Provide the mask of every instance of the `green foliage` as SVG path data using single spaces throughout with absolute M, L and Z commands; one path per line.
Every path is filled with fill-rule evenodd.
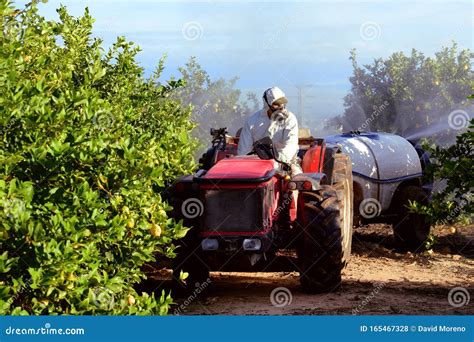
M 438 240 L 436 236 L 435 235 L 431 233 L 426 240 L 424 244 L 425 250 L 429 251 L 433 249 L 433 247 L 437 245 L 438 244 Z
M 466 98 L 471 92 L 471 85 L 474 77 L 471 65 L 471 60 L 474 56 L 470 50 L 463 50 L 459 52 L 455 43 L 451 47 L 443 49 L 436 53 L 434 57 L 427 57 L 422 53 L 414 49 L 408 56 L 401 52 L 395 53 L 386 59 L 378 58 L 372 64 L 361 67 L 357 62 L 356 53 L 352 50 L 350 59 L 353 66 L 353 74 L 350 80 L 352 86 L 351 91 L 345 98 L 345 113 L 340 117 L 335 118 L 331 124 L 338 126 L 342 125 L 344 130 L 378 130 L 392 132 L 406 136 L 421 131 L 430 127 L 438 127 L 436 133 L 447 134 L 454 134 L 447 131 L 447 115 L 454 110 L 465 110 L 469 104 Z
M 247 93 L 247 99 L 252 105 L 250 108 L 247 102 L 240 102 L 241 91 L 235 88 L 235 84 L 238 79 L 234 78 L 228 81 L 222 78 L 213 81 L 206 71 L 201 67 L 194 57 L 189 60 L 186 66 L 179 69 L 182 75 L 185 86 L 177 90 L 175 95 L 184 105 L 191 106 L 192 110 L 192 121 L 198 126 L 194 132 L 194 136 L 197 137 L 203 146 L 208 146 L 210 141 L 209 128 L 227 127 L 231 134 L 235 134 L 238 129 L 242 126 L 247 116 L 258 109 L 259 104 L 254 93 Z
M 171 257 L 175 254 L 173 240 L 183 235 L 187 229 L 167 217 L 168 205 L 163 202 L 159 193 L 178 175 L 190 172 L 195 167 L 192 158 L 195 141 L 188 136 L 193 126 L 189 121 L 190 111 L 185 110 L 169 96 L 182 84 L 177 80 L 162 85 L 157 81 L 163 68 L 163 59 L 151 79 L 143 79 L 143 69 L 134 61 L 139 48 L 120 37 L 106 53 L 101 47 L 102 41 L 91 36 L 93 20 L 86 9 L 84 16 L 76 18 L 69 15 L 64 7 L 59 8 L 60 22 L 47 21 L 37 13 L 37 1 L 33 1 L 23 10 L 16 9 L 9 1 L 1 0 L 2 39 L 0 51 L 0 314 L 165 314 L 172 299 L 164 293 L 160 298 L 136 293 L 132 286 L 145 277 L 139 267 L 152 260 L 155 252 Z
M 441 180 L 443 185 L 442 189 L 434 194 L 432 200 L 428 206 L 422 206 L 417 203 L 413 205 L 413 210 L 426 213 L 434 223 L 443 224 L 448 224 L 460 222 L 467 224 L 471 223 L 474 212 L 473 199 L 474 180 L 472 176 L 474 172 L 474 119 L 472 119 L 468 130 L 456 137 L 456 143 L 448 147 L 442 147 L 425 143 L 424 148 L 431 154 L 430 159 L 432 163 L 427 169 L 427 173 L 426 177 L 433 179 Z
M 470 99 L 474 99 L 474 93 L 472 93 L 467 97 Z M 471 86 L 471 90 L 474 91 L 474 84 Z

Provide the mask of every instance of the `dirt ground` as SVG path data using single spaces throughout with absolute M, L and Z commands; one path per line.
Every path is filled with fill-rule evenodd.
M 417 254 L 399 252 L 393 248 L 393 240 L 390 227 L 382 225 L 372 225 L 356 229 L 353 240 L 353 251 L 350 263 L 344 271 L 342 288 L 332 293 L 315 295 L 304 294 L 300 289 L 298 275 L 296 271 L 262 273 L 211 272 L 212 284 L 206 290 L 206 296 L 201 295 L 175 299 L 177 305 L 171 310 L 171 314 L 192 315 L 348 315 L 356 314 L 397 315 L 461 315 L 474 314 L 474 298 L 468 298 L 474 296 L 474 226 L 458 227 L 455 233 L 446 228 L 436 227 L 437 243 L 431 253 Z M 456 287 L 464 288 L 453 290 L 450 303 L 449 292 Z M 161 291 L 160 287 L 154 290 Z

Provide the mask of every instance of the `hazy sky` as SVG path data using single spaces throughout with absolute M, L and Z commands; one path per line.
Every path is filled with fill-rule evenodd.
M 348 59 L 350 50 L 356 47 L 361 63 L 368 63 L 378 57 L 385 57 L 396 51 L 410 52 L 413 47 L 429 55 L 454 41 L 462 48 L 473 48 L 473 6 L 471 0 L 459 1 L 263 1 L 126 1 L 109 0 L 72 1 L 62 0 L 40 5 L 41 13 L 49 18 L 57 18 L 55 10 L 61 3 L 67 6 L 71 14 L 80 15 L 87 5 L 96 21 L 94 32 L 105 40 L 106 45 L 111 44 L 119 34 L 141 45 L 140 61 L 148 73 L 152 71 L 163 54 L 168 54 L 164 78 L 174 75 L 178 76 L 177 68 L 194 55 L 213 78 L 239 76 L 238 87 L 244 91 L 255 91 L 259 96 L 263 90 L 273 85 L 279 85 L 289 96 L 289 108 L 296 112 L 296 85 L 311 85 L 306 91 L 305 116 L 319 119 L 341 113 L 343 109 L 343 97 L 350 87 L 348 79 L 352 70 Z

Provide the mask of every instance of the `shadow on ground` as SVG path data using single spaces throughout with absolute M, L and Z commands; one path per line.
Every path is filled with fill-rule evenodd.
M 373 225 L 356 229 L 354 233 L 351 262 L 343 273 L 343 284 L 339 290 L 327 294 L 309 295 L 300 291 L 296 254 L 292 251 L 282 253 L 272 260 L 265 273 L 219 272 L 211 273 L 212 284 L 203 291 L 184 293 L 178 293 L 170 280 L 169 261 L 162 261 L 148 266 L 146 270 L 149 278 L 137 287 L 138 292 L 154 292 L 157 296 L 161 296 L 162 291 L 171 292 L 176 304 L 171 309 L 170 314 L 206 314 L 243 315 L 247 314 L 264 315 L 306 315 L 310 314 L 335 315 L 367 314 L 440 315 L 461 315 L 474 314 L 474 300 L 469 300 L 474 294 L 473 227 L 462 227 L 455 233 L 447 229 L 436 228 L 437 242 L 431 253 L 415 254 L 398 250 L 395 245 L 390 228 L 383 225 Z M 271 302 L 272 292 L 283 288 L 287 297 L 292 299 L 281 307 Z M 457 296 L 466 303 L 450 303 L 449 292 L 459 287 L 465 289 Z

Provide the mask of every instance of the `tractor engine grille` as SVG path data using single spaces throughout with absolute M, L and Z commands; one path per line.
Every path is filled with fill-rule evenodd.
M 204 221 L 202 226 L 204 231 L 213 232 L 256 232 L 265 229 L 268 224 L 273 206 L 274 198 L 274 183 L 270 182 L 264 186 L 252 188 L 230 188 L 207 190 L 205 193 L 205 210 Z

